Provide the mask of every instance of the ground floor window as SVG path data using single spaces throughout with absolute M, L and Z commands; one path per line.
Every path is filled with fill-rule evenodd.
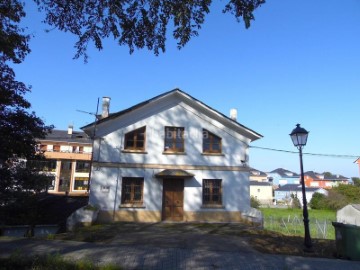
M 75 177 L 74 190 L 87 190 L 88 185 L 89 177 Z
M 222 180 L 220 179 L 203 179 L 203 205 L 222 205 Z
M 134 177 L 126 177 L 122 178 L 122 190 L 121 203 L 123 204 L 142 205 L 143 203 L 143 196 L 144 178 Z

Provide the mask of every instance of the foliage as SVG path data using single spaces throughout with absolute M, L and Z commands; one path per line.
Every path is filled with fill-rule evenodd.
M 315 193 L 312 199 L 309 204 L 311 208 L 316 209 L 326 209 L 337 210 L 349 204 L 356 203 L 360 203 L 360 187 L 355 185 L 340 185 L 337 187 L 332 188 L 328 193 L 328 196 L 326 196 Z
M 88 1 L 56 0 L 52 1 L 44 0 L 35 0 L 40 10 L 44 10 L 46 14 L 45 22 L 65 32 L 70 32 L 79 38 L 75 45 L 77 51 L 75 58 L 82 56 L 87 61 L 86 49 L 91 41 L 99 50 L 103 49 L 102 39 L 112 37 L 120 46 L 125 45 L 129 47 L 131 54 L 136 48 L 141 49 L 145 47 L 158 55 L 160 51 L 165 52 L 165 46 L 168 28 L 173 27 L 172 36 L 176 40 L 179 49 L 185 46 L 192 37 L 198 36 L 199 30 L 205 21 L 205 17 L 210 11 L 211 0 L 150 0 Z M 246 28 L 250 27 L 251 21 L 255 19 L 253 12 L 265 2 L 265 0 L 230 0 L 223 9 L 223 13 L 231 13 L 239 22 L 242 17 Z
M 360 178 L 356 177 L 353 177 L 352 180 L 354 185 L 358 187 L 360 187 Z
M 312 209 L 327 209 L 326 200 L 327 200 L 327 196 L 323 194 L 317 192 L 315 193 L 314 193 L 310 202 L 309 203 L 309 207 Z
M 250 206 L 253 208 L 257 208 L 257 210 L 260 206 L 260 201 L 256 198 L 252 196 L 251 195 L 250 202 Z
M 59 255 L 60 254 L 55 254 L 43 256 L 36 256 L 31 258 L 21 255 L 15 252 L 10 258 L 4 259 L 5 258 L 0 259 L 1 269 L 50 269 L 73 270 L 118 270 L 122 269 L 121 267 L 109 264 L 101 266 L 98 266 L 91 262 L 92 261 L 80 260 L 76 261 L 66 260 Z
M 33 112 L 29 112 L 31 105 L 24 97 L 31 89 L 23 83 L 16 80 L 15 72 L 9 64 L 17 64 L 21 63 L 30 51 L 28 43 L 31 37 L 25 34 L 25 29 L 20 26 L 20 21 L 25 15 L 23 8 L 24 4 L 17 0 L 3 0 L 0 5 L 0 106 L 0 180 L 0 212 L 7 211 L 6 207 L 12 208 L 20 206 L 20 203 L 25 203 L 27 207 L 31 197 L 46 189 L 50 179 L 47 177 L 27 168 L 24 164 L 24 160 L 39 158 L 35 153 L 36 138 L 43 138 L 52 128 L 52 126 L 45 126 L 44 122 Z M 18 212 L 12 212 L 12 216 Z
M 291 193 L 291 198 L 292 198 L 291 202 L 291 206 L 292 208 L 296 208 L 298 209 L 302 208 L 300 201 L 296 195 L 292 194 Z

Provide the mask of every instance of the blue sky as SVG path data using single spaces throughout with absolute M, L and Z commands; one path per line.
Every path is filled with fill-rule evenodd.
M 213 8 L 200 32 L 199 37 L 193 38 L 183 49 L 177 50 L 175 41 L 168 39 L 166 53 L 158 56 L 147 50 L 136 51 L 131 56 L 127 47 L 120 47 L 111 39 L 104 41 L 104 50 L 99 52 L 91 45 L 89 49 L 90 61 L 85 65 L 82 59 L 74 60 L 76 36 L 54 30 L 44 33 L 49 27 L 41 23 L 44 15 L 38 12 L 30 0 L 26 5 L 27 18 L 22 22 L 34 36 L 30 43 L 32 51 L 22 64 L 15 66 L 16 78 L 32 86 L 32 92 L 26 96 L 32 104 L 32 109 L 48 124 L 54 124 L 57 129 L 66 129 L 70 122 L 77 129 L 93 121 L 93 116 L 75 111 L 78 110 L 96 112 L 97 97 L 111 96 L 111 112 L 118 111 L 177 87 L 228 116 L 230 108 L 238 108 L 238 122 L 264 135 L 263 139 L 253 142 L 253 146 L 296 151 L 290 140 L 289 134 L 298 122 L 310 132 L 308 142 L 303 152 L 360 156 L 359 138 L 360 130 L 358 111 L 360 96 L 360 0 L 295 0 L 289 1 L 269 0 L 255 13 L 256 19 L 248 31 L 229 14 L 222 14 L 221 9 L 226 1 L 214 1 Z M 280 167 L 299 172 L 298 155 L 257 149 L 250 149 L 250 166 L 263 171 L 270 171 Z M 304 156 L 304 170 L 327 171 L 349 177 L 359 177 L 359 171 L 354 158 L 342 158 L 311 156 Z

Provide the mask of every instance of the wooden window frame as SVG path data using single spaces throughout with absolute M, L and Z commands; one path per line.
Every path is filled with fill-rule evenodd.
M 143 151 L 145 150 L 146 138 L 146 126 L 139 128 L 125 134 L 125 138 L 124 147 L 125 150 L 136 151 Z M 139 135 L 142 134 L 143 134 L 143 145 L 144 146 L 140 147 L 136 145 L 142 140 L 139 139 Z M 128 146 L 128 141 L 131 139 L 133 141 L 133 145 L 132 146 Z
M 203 129 L 203 153 L 208 154 L 221 154 L 222 152 L 222 138 L 212 133 L 205 129 Z M 205 146 L 206 140 L 209 140 L 208 145 L 209 143 L 209 149 L 205 149 Z M 213 149 L 215 144 L 218 140 L 219 148 L 220 149 Z
M 164 132 L 165 132 L 164 139 L 164 152 L 167 153 L 184 153 L 185 151 L 185 128 L 183 127 L 166 126 Z M 176 147 L 179 142 L 181 143 L 181 147 Z M 169 144 L 171 144 L 171 147 L 168 147 Z M 168 135 L 171 134 L 171 136 Z M 180 141 L 177 140 L 180 139 Z
M 222 204 L 222 179 L 203 179 L 203 205 L 210 206 L 208 205 L 221 206 Z M 216 183 L 217 185 L 218 183 L 218 194 L 214 193 L 216 192 L 216 189 L 214 189 Z M 216 196 L 218 196 L 218 200 L 214 200 L 215 195 Z M 208 195 L 210 199 L 206 200 L 206 198 Z M 209 190 L 207 193 L 206 189 L 209 188 Z
M 122 180 L 122 188 L 121 201 L 121 205 L 143 205 L 144 187 L 144 178 L 142 177 L 123 177 Z M 134 199 L 135 195 L 135 190 L 136 186 L 140 186 L 141 190 L 141 198 L 140 200 L 136 200 Z M 130 199 L 127 199 L 127 193 L 131 194 L 130 195 Z M 130 191 L 128 193 L 127 191 L 127 187 L 130 187 Z

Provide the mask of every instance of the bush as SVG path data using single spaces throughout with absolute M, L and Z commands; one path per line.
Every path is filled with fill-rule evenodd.
M 292 193 L 291 198 L 292 196 L 291 207 L 294 208 L 298 209 L 302 208 L 302 206 L 300 202 L 300 201 L 296 195 L 294 196 Z
M 328 205 L 327 197 L 323 194 L 316 192 L 312 197 L 311 202 L 310 200 L 309 205 L 311 209 L 315 209 L 322 210 L 329 209 Z
M 259 208 L 260 206 L 260 201 L 256 198 L 252 196 L 251 195 L 250 204 L 252 208 Z

